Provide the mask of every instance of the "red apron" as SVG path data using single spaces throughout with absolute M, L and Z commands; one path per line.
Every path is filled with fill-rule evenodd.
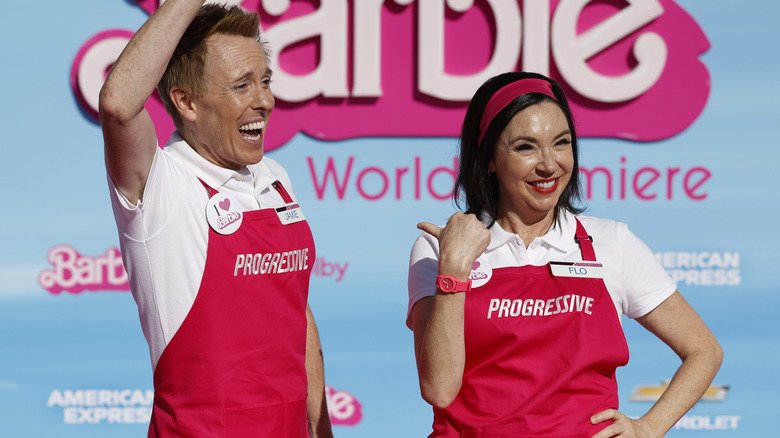
M 434 409 L 433 437 L 517 438 L 522 437 L 590 437 L 611 423 L 591 425 L 589 420 L 592 415 L 605 409 L 619 407 L 615 369 L 628 362 L 628 349 L 614 304 L 602 280 L 598 278 L 575 278 L 552 276 L 550 265 L 501 268 L 494 269 L 488 283 L 467 292 L 465 307 L 465 336 L 466 360 L 461 390 L 453 403 L 446 409 Z M 591 241 L 581 224 L 577 220 L 577 235 L 584 261 L 596 261 Z
M 305 362 L 307 324 L 306 309 L 310 271 L 315 259 L 314 243 L 306 220 L 283 226 L 274 208 L 243 212 L 243 222 L 234 234 L 222 235 L 210 228 L 205 270 L 194 304 L 181 326 L 163 352 L 154 373 L 155 395 L 149 437 L 267 437 L 308 437 L 306 407 L 307 385 Z M 288 204 L 293 201 L 278 181 L 274 186 Z M 248 269 L 237 268 L 239 257 L 253 260 Z M 217 192 L 209 188 L 212 196 Z

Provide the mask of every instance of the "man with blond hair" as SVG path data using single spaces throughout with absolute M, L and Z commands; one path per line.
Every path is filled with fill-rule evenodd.
M 149 437 L 283 437 L 332 437 L 325 399 L 322 355 L 316 325 L 307 303 L 309 275 L 316 256 L 311 233 L 293 193 L 286 171 L 263 153 L 263 142 L 274 103 L 267 49 L 260 37 L 258 17 L 236 6 L 203 5 L 203 0 L 167 0 L 134 35 L 114 66 L 100 93 L 100 117 L 104 135 L 106 164 L 122 252 L 154 370 L 155 395 Z M 164 149 L 158 147 L 153 121 L 143 106 L 156 87 L 177 129 Z

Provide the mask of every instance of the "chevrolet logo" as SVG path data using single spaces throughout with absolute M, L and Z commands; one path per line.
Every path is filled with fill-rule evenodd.
M 629 399 L 632 402 L 653 402 L 657 401 L 669 385 L 669 381 L 665 381 L 660 385 L 639 385 L 635 387 Z M 725 385 L 714 385 L 709 387 L 699 401 L 712 402 L 723 402 L 729 390 L 729 386 Z

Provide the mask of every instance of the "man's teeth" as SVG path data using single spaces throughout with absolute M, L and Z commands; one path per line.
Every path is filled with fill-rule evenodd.
M 265 125 L 265 121 L 255 122 L 243 125 L 239 127 L 242 136 L 247 139 L 252 141 L 261 139 L 261 131 Z
M 537 187 L 545 189 L 552 188 L 554 185 L 556 180 L 550 180 L 552 181 L 542 182 L 532 182 L 531 184 Z
M 264 128 L 265 123 L 266 122 L 263 121 L 259 122 L 255 122 L 247 124 L 240 126 L 239 130 L 260 130 Z

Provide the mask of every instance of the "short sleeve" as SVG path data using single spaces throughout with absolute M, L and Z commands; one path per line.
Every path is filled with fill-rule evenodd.
M 415 303 L 426 296 L 433 296 L 436 290 L 435 283 L 435 279 L 438 272 L 438 263 L 439 253 L 438 240 L 427 233 L 422 233 L 415 242 L 412 248 L 410 257 L 408 279 L 408 286 L 409 300 L 407 314 L 406 324 L 411 330 L 411 311 Z
M 163 153 L 159 147 L 156 147 L 155 151 L 144 188 L 143 197 L 134 204 L 130 202 L 122 192 L 118 189 L 109 175 L 107 175 L 113 211 L 118 228 L 123 233 L 129 238 L 135 240 L 143 240 L 145 229 L 142 216 L 148 199 L 152 197 L 155 190 L 155 183 L 158 179 L 157 176 L 161 171 L 161 157 Z
M 168 153 L 158 147 L 153 158 L 144 188 L 143 198 L 135 204 L 130 203 L 124 195 L 118 190 L 109 176 L 108 181 L 111 196 L 112 206 L 118 228 L 129 239 L 140 241 L 146 240 L 160 232 L 168 223 L 181 201 L 181 193 L 175 190 L 165 189 L 172 187 L 182 187 L 186 184 L 197 187 L 201 183 L 181 165 L 175 165 L 174 160 Z M 203 190 L 202 195 L 207 198 L 207 192 Z
M 620 223 L 617 228 L 618 243 L 624 252 L 623 256 L 624 263 L 621 289 L 625 292 L 625 300 L 623 304 L 623 313 L 633 319 L 643 316 L 653 310 L 676 291 L 677 286 L 646 244 L 631 231 L 626 224 Z

